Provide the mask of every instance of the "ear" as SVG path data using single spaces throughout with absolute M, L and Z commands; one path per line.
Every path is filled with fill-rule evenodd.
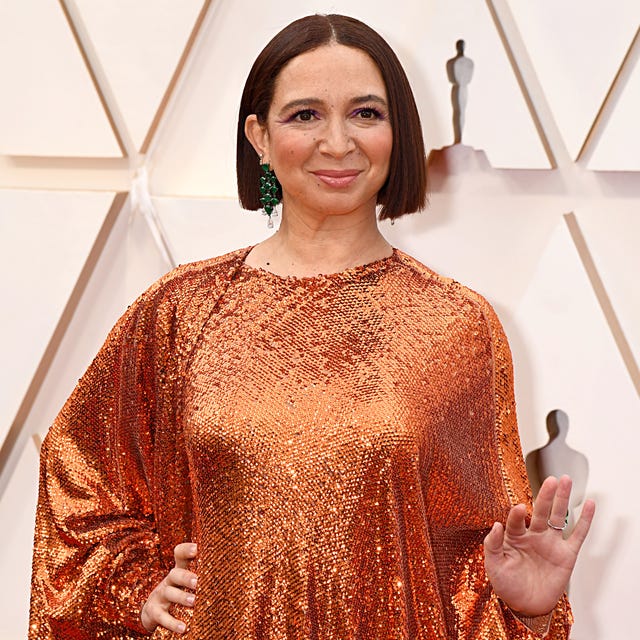
M 269 163 L 269 137 L 266 125 L 262 125 L 255 114 L 250 114 L 245 121 L 244 131 L 246 137 L 253 147 L 258 155 L 262 158 L 262 163 Z

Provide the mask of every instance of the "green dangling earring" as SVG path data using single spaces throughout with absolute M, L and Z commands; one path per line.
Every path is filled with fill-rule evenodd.
M 268 163 L 262 163 L 262 155 L 260 158 L 260 164 L 263 174 L 260 178 L 260 201 L 262 205 L 264 213 L 268 218 L 267 227 L 272 229 L 274 225 L 272 216 L 277 216 L 277 212 L 274 207 L 280 202 L 277 196 L 279 185 L 275 173 L 271 170 Z

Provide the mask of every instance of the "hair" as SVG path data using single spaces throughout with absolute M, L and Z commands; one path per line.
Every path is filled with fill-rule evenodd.
M 335 43 L 361 50 L 368 54 L 380 71 L 386 87 L 393 142 L 387 179 L 378 193 L 377 204 L 381 205 L 379 219 L 391 219 L 425 208 L 427 196 L 426 161 L 421 125 L 414 97 L 406 75 L 396 55 L 386 41 L 375 31 L 359 20 L 346 16 L 334 15 L 311 15 L 294 21 L 278 33 L 259 54 L 252 67 L 246 81 L 239 109 L 236 164 L 240 204 L 246 209 L 255 210 L 261 207 L 259 185 L 261 170 L 255 151 L 245 135 L 244 129 L 246 118 L 253 113 L 261 124 L 266 123 L 278 76 L 288 62 L 299 55 L 328 44 Z M 277 196 L 282 198 L 280 187 Z

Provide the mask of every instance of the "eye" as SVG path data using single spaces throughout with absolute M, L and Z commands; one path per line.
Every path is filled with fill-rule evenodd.
M 292 115 L 289 119 L 291 121 L 306 122 L 310 122 L 315 119 L 317 115 L 315 111 L 311 109 L 304 109 L 299 111 Z
M 365 107 L 357 109 L 353 114 L 360 119 L 365 120 L 371 120 L 384 119 L 383 113 L 377 109 L 372 107 Z

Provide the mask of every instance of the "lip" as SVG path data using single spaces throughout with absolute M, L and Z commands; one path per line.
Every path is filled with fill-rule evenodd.
M 322 170 L 312 171 L 313 175 L 329 186 L 336 188 L 343 188 L 348 186 L 354 182 L 361 172 L 360 170 L 330 170 Z

